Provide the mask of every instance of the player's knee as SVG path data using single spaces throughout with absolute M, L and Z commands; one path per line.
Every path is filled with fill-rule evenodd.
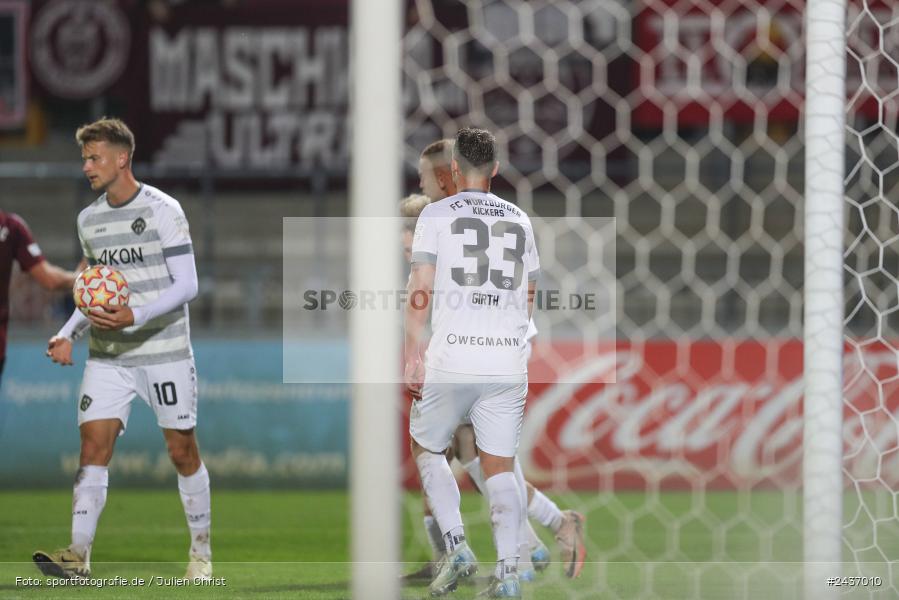
M 86 437 L 81 440 L 80 465 L 95 465 L 106 466 L 110 461 L 112 454 L 112 445 L 91 437 Z
M 427 451 L 417 443 L 414 439 L 410 439 L 410 450 L 414 459 L 421 454 L 421 453 Z
M 195 470 L 199 467 L 199 454 L 195 444 L 184 442 L 174 443 L 170 442 L 167 446 L 170 459 L 179 472 L 192 469 Z
M 478 456 L 478 452 L 476 446 L 474 433 L 472 428 L 463 426 L 458 429 L 455 436 L 455 454 L 462 464 L 468 464 Z
M 447 451 L 447 455 L 451 452 L 453 457 L 459 456 L 459 439 L 457 435 L 454 435 L 451 443 Z M 452 459 L 448 455 L 448 461 Z
M 410 441 L 410 448 L 413 459 L 417 459 L 417 457 L 421 455 L 426 453 L 435 454 L 442 454 L 446 456 L 448 452 L 448 449 L 444 449 L 443 451 L 439 452 L 434 452 L 420 445 L 412 438 Z
M 512 472 L 514 464 L 514 458 L 510 457 L 503 457 L 480 452 L 480 464 L 486 480 L 498 474 L 505 472 Z
M 452 461 L 456 456 L 455 448 L 453 443 L 445 450 L 444 454 L 448 463 L 452 463 Z

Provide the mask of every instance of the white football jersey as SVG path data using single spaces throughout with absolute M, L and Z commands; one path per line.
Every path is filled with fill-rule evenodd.
M 418 220 L 413 241 L 412 262 L 436 264 L 431 322 L 432 334 L 425 359 L 428 367 L 444 371 L 475 375 L 518 375 L 527 373 L 528 287 L 539 275 L 539 260 L 530 219 L 520 208 L 490 193 L 465 191 L 426 206 Z
M 135 307 L 151 303 L 173 284 L 166 263 L 167 257 L 194 252 L 185 214 L 177 201 L 155 187 L 143 183 L 133 198 L 118 206 L 110 206 L 104 194 L 80 213 L 77 222 L 83 252 L 90 264 L 105 264 L 122 272 L 130 288 L 130 306 Z M 90 358 L 124 366 L 142 366 L 173 362 L 193 356 L 190 341 L 188 308 L 185 304 L 170 312 L 155 318 L 140 327 L 132 326 L 113 331 L 91 328 L 90 345 Z

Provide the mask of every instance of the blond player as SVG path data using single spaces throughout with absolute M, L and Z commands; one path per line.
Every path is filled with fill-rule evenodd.
M 53 552 L 36 551 L 32 559 L 44 574 L 62 577 L 89 577 L 90 555 L 98 523 L 107 498 L 108 467 L 117 437 L 125 432 L 134 395 L 143 399 L 154 411 L 178 476 L 178 486 L 190 535 L 189 561 L 186 578 L 209 579 L 212 573 L 210 538 L 210 489 L 208 473 L 200 457 L 195 432 L 197 420 L 197 380 L 191 344 L 187 303 L 197 295 L 198 285 L 192 243 L 185 214 L 177 201 L 158 189 L 135 180 L 131 167 L 135 144 L 133 134 L 121 120 L 104 118 L 80 128 L 76 134 L 83 161 L 83 170 L 93 190 L 102 194 L 78 215 L 77 228 L 86 262 L 113 266 L 124 274 L 131 290 L 131 306 L 112 306 L 86 317 L 77 309 L 56 336 L 50 340 L 47 355 L 57 364 L 72 365 L 72 341 L 90 328 L 89 357 L 85 366 L 77 408 L 81 441 L 80 464 L 73 489 L 71 545 Z

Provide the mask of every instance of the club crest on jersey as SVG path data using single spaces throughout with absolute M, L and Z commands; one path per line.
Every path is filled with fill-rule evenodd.
M 86 411 L 92 403 L 92 398 L 85 394 L 81 397 L 80 406 L 81 411 Z
M 131 225 L 131 228 L 134 233 L 138 235 L 142 234 L 146 228 L 146 222 L 142 217 L 138 217 Z

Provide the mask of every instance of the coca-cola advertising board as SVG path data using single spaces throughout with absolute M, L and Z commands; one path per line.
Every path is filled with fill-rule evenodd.
M 570 490 L 656 489 L 746 489 L 759 487 L 796 488 L 801 484 L 802 421 L 802 342 L 775 339 L 762 341 L 651 341 L 640 344 L 623 343 L 581 361 L 569 361 L 556 382 L 531 384 L 518 454 L 528 480 L 537 485 Z M 899 385 L 896 352 L 886 345 L 866 346 L 863 352 L 847 345 L 845 356 L 844 466 L 846 475 L 857 482 L 899 484 L 899 430 L 895 416 L 899 408 Z M 417 486 L 413 467 L 406 470 L 408 486 Z M 566 343 L 543 343 L 552 345 L 558 354 L 566 354 Z M 615 371 L 615 383 L 596 383 Z M 548 368 L 535 358 L 530 369 Z M 555 353 L 541 352 L 537 343 L 534 356 L 548 356 Z

